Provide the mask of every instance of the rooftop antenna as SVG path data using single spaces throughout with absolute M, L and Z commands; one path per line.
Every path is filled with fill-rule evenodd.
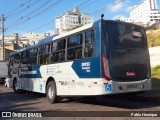
M 105 14 L 101 14 L 100 19 L 103 19 L 104 15 Z

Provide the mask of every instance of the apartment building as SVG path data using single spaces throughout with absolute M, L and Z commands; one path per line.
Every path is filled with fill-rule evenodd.
M 74 27 L 79 25 L 83 25 L 91 23 L 93 23 L 93 17 L 88 14 L 84 13 L 80 13 L 79 8 L 74 8 L 73 11 L 66 12 L 64 13 L 60 16 L 56 17 L 56 32 L 59 33 L 67 30 Z

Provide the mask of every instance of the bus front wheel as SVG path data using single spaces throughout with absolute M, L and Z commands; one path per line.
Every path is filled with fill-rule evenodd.
M 13 89 L 15 93 L 19 93 L 18 85 L 17 80 L 14 80 L 13 85 Z
M 47 86 L 47 92 L 46 92 L 48 100 L 50 103 L 54 103 L 58 101 L 56 100 L 58 99 L 56 93 L 56 86 L 54 82 L 52 81 L 50 81 Z

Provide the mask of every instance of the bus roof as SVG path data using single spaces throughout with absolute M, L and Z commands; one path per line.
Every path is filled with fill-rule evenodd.
M 48 43 L 55 40 L 65 37 L 69 35 L 71 35 L 78 32 L 92 27 L 93 25 L 93 23 L 89 23 L 91 24 L 88 24 L 84 26 L 78 28 L 67 32 L 61 32 L 63 33 L 53 35 L 48 37 L 41 40 L 36 44 L 23 48 L 19 50 L 17 50 L 11 53 L 10 55 L 11 55 L 24 51 L 32 48 L 37 47 L 46 43 Z
M 43 39 L 38 42 L 37 44 L 29 46 L 25 48 L 23 48 L 19 50 L 17 50 L 11 53 L 10 55 L 12 55 L 23 51 L 26 50 L 36 47 L 37 47 L 44 44 L 48 43 L 52 41 L 57 40 L 64 37 L 71 35 L 75 33 L 77 33 L 81 31 L 85 30 L 92 27 L 94 23 L 95 24 L 97 22 L 102 21 L 100 20 L 97 21 L 93 23 L 88 24 L 84 26 L 78 28 L 70 31 L 59 33 L 61 34 L 56 34 Z M 112 22 L 124 24 L 128 24 L 141 27 L 142 29 L 143 27 L 132 23 L 122 22 L 123 21 L 108 20 L 103 20 L 107 22 Z

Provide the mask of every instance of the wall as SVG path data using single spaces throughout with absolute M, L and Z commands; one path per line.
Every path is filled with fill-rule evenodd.
M 9 60 L 10 53 L 14 51 L 7 49 L 6 48 L 4 52 L 5 54 L 5 60 Z M 3 60 L 2 52 L 3 52 L 1 47 L 0 50 L 0 60 Z
M 153 67 L 159 65 L 160 65 L 160 46 L 156 47 L 149 48 L 150 58 L 151 66 Z

